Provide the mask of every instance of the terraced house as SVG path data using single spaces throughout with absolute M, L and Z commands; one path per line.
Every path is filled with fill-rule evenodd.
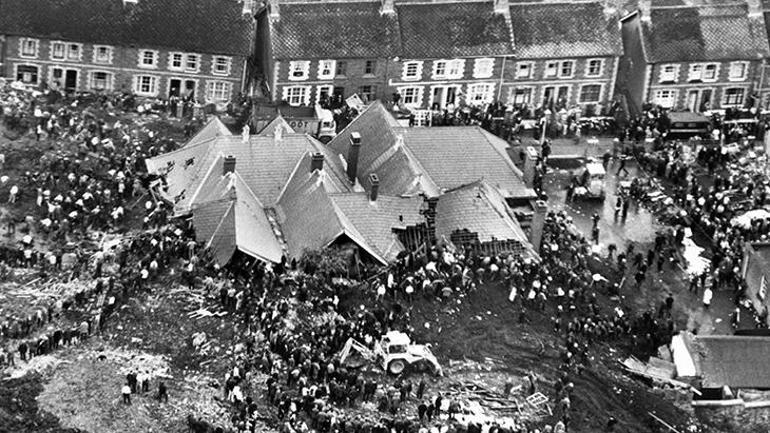
M 130 92 L 142 97 L 185 97 L 202 102 L 222 104 L 230 100 L 235 93 L 246 90 L 249 84 L 249 59 L 253 52 L 255 28 L 251 1 L 227 0 L 51 0 L 3 0 L 0 4 L 0 58 L 2 76 L 32 86 L 46 85 L 68 91 L 107 92 L 111 91 Z
M 700 112 L 757 105 L 757 89 L 762 87 L 762 66 L 769 53 L 767 34 L 759 0 L 690 1 L 644 0 L 640 4 L 640 9 L 622 20 L 625 57 L 622 86 L 627 94 L 630 108 L 638 112 L 644 102 L 667 108 Z
M 408 107 L 441 109 L 461 104 L 478 105 L 495 101 L 536 104 L 552 103 L 559 100 L 571 104 L 602 104 L 612 99 L 617 60 L 622 53 L 618 16 L 595 1 L 559 2 L 523 2 L 515 0 L 439 0 L 435 1 L 401 0 L 336 0 L 320 2 L 307 0 L 270 0 L 257 14 L 259 67 L 273 100 L 284 100 L 293 105 L 313 105 L 327 93 L 347 97 L 355 92 L 367 99 L 399 100 Z

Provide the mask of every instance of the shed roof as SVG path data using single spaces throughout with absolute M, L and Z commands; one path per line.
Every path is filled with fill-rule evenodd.
M 702 387 L 707 388 L 720 388 L 724 386 L 735 388 L 745 388 L 770 389 L 770 365 L 766 362 L 770 357 L 770 337 L 752 336 L 698 336 L 694 338 L 693 346 L 702 377 Z

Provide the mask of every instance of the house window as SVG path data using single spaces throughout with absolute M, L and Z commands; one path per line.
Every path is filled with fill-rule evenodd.
M 447 65 L 447 61 L 443 60 L 438 60 L 433 62 L 433 77 L 434 79 L 439 78 L 445 78 L 446 74 Z
M 134 90 L 137 94 L 144 96 L 155 96 L 157 93 L 157 77 L 144 75 L 140 75 L 135 77 Z
M 170 53 L 169 56 L 169 69 L 179 70 L 183 70 L 184 57 L 183 53 Z
M 186 72 L 197 73 L 199 70 L 199 56 L 196 54 L 186 54 L 185 68 Z
M 206 97 L 207 101 L 214 102 L 226 102 L 230 100 L 231 95 L 232 83 L 224 81 L 211 81 L 207 83 L 207 90 Z
M 39 70 L 37 66 L 27 65 L 18 65 L 16 69 L 16 80 L 22 82 L 26 84 L 38 84 L 38 76 Z
M 572 61 L 563 61 L 560 68 L 559 73 L 559 77 L 562 78 L 568 78 L 573 76 L 574 74 L 574 62 Z
M 24 38 L 20 40 L 20 57 L 29 58 L 38 58 L 38 40 L 36 39 Z
M 112 78 L 110 73 L 101 71 L 95 71 L 91 73 L 90 85 L 90 89 L 100 91 L 107 90 L 111 90 L 111 78 Z
M 51 59 L 56 60 L 64 60 L 66 56 L 66 45 L 62 42 L 51 42 Z
M 524 79 L 531 78 L 533 68 L 533 64 L 528 62 L 519 62 L 516 66 L 516 79 Z
M 547 62 L 545 68 L 544 75 L 547 79 L 548 78 L 556 77 L 558 73 L 559 68 L 558 66 L 558 62 Z
M 367 60 L 365 61 L 364 74 L 367 75 L 374 75 L 376 72 L 377 61 L 375 60 Z
M 231 63 L 232 61 L 230 57 L 222 56 L 214 56 L 212 62 L 212 73 L 215 75 L 229 75 L 231 71 Z
M 149 50 L 141 50 L 139 56 L 140 56 L 139 61 L 139 66 L 146 68 L 153 68 L 157 67 L 157 61 L 158 55 L 157 51 Z
M 422 104 L 422 97 L 423 87 L 402 87 L 398 89 L 398 91 L 401 97 L 401 101 L 404 105 L 419 106 Z
M 729 80 L 734 81 L 742 81 L 746 79 L 747 75 L 748 66 L 748 62 L 731 62 L 729 69 Z
M 294 81 L 306 80 L 308 79 L 310 63 L 309 61 L 290 61 L 289 64 L 289 75 L 288 79 Z
M 112 64 L 112 47 L 106 46 L 94 46 L 94 57 L 93 59 L 94 63 L 107 64 Z
M 591 77 L 596 77 L 602 74 L 603 63 L 602 59 L 591 59 L 587 61 L 586 72 L 586 76 Z
M 601 93 L 601 85 L 590 84 L 592 85 L 583 85 L 580 90 L 579 98 L 578 102 L 583 103 L 595 103 L 600 101 Z
M 454 59 L 456 60 L 449 61 L 447 67 L 447 78 L 452 79 L 459 79 L 463 77 L 464 68 L 465 64 L 465 60 L 461 59 Z
M 321 85 L 316 87 L 316 102 L 324 106 L 329 103 L 332 94 L 334 89 L 333 85 Z
M 294 106 L 307 105 L 309 104 L 309 100 L 310 86 L 289 86 L 283 88 L 283 100 Z
M 512 95 L 510 103 L 512 103 L 516 105 L 531 104 L 532 88 L 516 88 L 512 90 Z
M 365 103 L 372 101 L 376 99 L 376 86 L 372 85 L 364 85 L 359 88 L 359 95 Z
M 490 83 L 479 83 L 475 84 L 468 85 L 468 103 L 475 105 L 489 103 L 493 102 L 494 94 L 494 84 Z
M 334 73 L 336 70 L 335 60 L 320 60 L 318 70 L 318 79 L 334 79 Z
M 336 76 L 345 76 L 346 74 L 346 69 L 347 65 L 346 61 L 337 61 L 336 64 Z
M 494 58 L 485 58 L 481 59 L 477 59 L 474 61 L 474 65 L 473 78 L 490 78 L 493 74 L 494 62 Z
M 657 90 L 654 95 L 654 104 L 664 108 L 673 108 L 676 102 L 676 91 L 668 89 L 663 89 L 661 90 Z
M 678 74 L 679 69 L 678 65 L 670 64 L 662 65 L 660 72 L 659 81 L 660 83 L 671 82 L 676 82 Z
M 81 58 L 81 45 L 79 44 L 68 44 L 67 47 L 67 60 L 74 61 L 79 61 Z
M 402 79 L 405 80 L 418 80 L 422 74 L 423 62 L 419 61 L 404 62 L 403 68 Z
M 726 88 L 724 95 L 724 101 L 722 105 L 725 107 L 731 107 L 742 106 L 744 102 L 744 98 L 745 88 Z
M 715 81 L 717 77 L 718 64 L 691 64 L 689 70 L 688 77 L 688 81 L 704 81 L 702 82 Z

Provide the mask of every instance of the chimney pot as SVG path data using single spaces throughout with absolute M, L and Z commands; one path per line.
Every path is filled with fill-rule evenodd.
M 315 172 L 317 170 L 323 170 L 324 156 L 322 153 L 316 153 L 312 156 L 311 163 L 311 170 L 310 168 L 311 173 Z
M 370 193 L 369 197 L 372 202 L 376 201 L 378 196 L 379 183 L 379 179 L 377 175 L 375 173 L 371 173 L 369 177 L 370 189 Z
M 350 144 L 347 157 L 347 174 L 349 179 L 351 183 L 355 184 L 356 179 L 357 175 L 358 162 L 361 144 L 361 138 L 360 133 L 356 132 L 352 132 L 350 139 Z
M 394 14 L 395 12 L 395 0 L 382 0 L 381 8 L 380 10 L 381 14 Z
M 234 172 L 235 171 L 236 159 L 233 155 L 229 155 L 224 158 L 223 167 L 223 175 Z

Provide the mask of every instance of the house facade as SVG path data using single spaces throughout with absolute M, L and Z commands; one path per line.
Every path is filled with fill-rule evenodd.
M 1 76 L 32 86 L 45 86 L 71 92 L 119 92 L 132 93 L 140 97 L 162 98 L 179 97 L 206 103 L 225 104 L 236 94 L 247 90 L 249 61 L 253 48 L 254 21 L 249 13 L 250 3 L 203 0 L 200 7 L 214 16 L 232 22 L 233 29 L 225 29 L 212 18 L 207 20 L 192 12 L 185 13 L 181 0 L 139 0 L 135 2 L 116 0 L 68 0 L 57 2 L 34 0 L 10 0 L 0 4 L 0 32 L 4 35 Z M 88 17 L 98 16 L 99 22 L 93 25 L 71 26 L 73 22 L 81 22 Z
M 640 112 L 643 104 L 648 103 L 668 109 L 704 112 L 757 105 L 763 76 L 762 65 L 769 52 L 764 20 L 754 1 L 709 5 L 672 6 L 668 3 L 647 0 L 641 3 L 640 10 L 622 19 L 624 51 L 621 85 L 634 112 Z

